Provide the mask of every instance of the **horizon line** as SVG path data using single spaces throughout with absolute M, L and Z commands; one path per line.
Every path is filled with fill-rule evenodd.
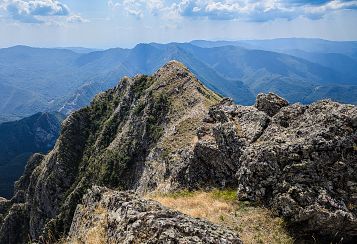
M 138 45 L 143 44 L 159 44 L 163 45 L 172 44 L 189 44 L 193 42 L 201 41 L 212 42 L 233 42 L 256 41 L 263 41 L 286 40 L 294 40 L 292 39 L 299 40 L 317 40 L 331 42 L 357 42 L 357 40 L 335 40 L 327 39 L 316 37 L 279 37 L 275 38 L 252 39 L 195 39 L 187 41 L 181 42 L 177 42 L 173 41 L 169 42 L 138 42 L 134 44 L 129 47 L 114 46 L 102 47 L 93 47 L 72 45 L 66 46 L 34 46 L 26 44 L 14 44 L 10 46 L 0 46 L 0 49 L 4 49 L 18 47 L 40 48 L 47 49 L 87 49 L 91 50 L 100 51 L 119 48 L 124 49 L 130 49 L 134 48 Z

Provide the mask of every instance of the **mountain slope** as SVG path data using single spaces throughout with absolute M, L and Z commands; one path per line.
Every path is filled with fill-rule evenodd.
M 186 64 L 192 71 L 206 86 L 223 95 L 231 97 L 238 103 L 247 105 L 252 104 L 254 100 L 254 96 L 261 92 L 275 92 L 287 98 L 292 102 L 300 101 L 298 102 L 309 103 L 321 99 L 330 97 L 341 102 L 355 103 L 356 77 L 352 76 L 347 73 L 338 73 L 342 70 L 335 70 L 328 67 L 307 61 L 307 60 L 288 55 L 268 51 L 256 50 L 251 50 L 243 48 L 230 46 L 225 46 L 214 48 L 202 48 L 187 44 L 172 43 L 163 45 L 153 43 L 151 44 L 141 44 L 130 51 L 123 61 L 127 66 L 136 67 L 142 73 L 150 74 L 168 60 L 175 59 Z M 116 71 L 109 75 L 122 75 L 125 69 L 131 74 L 135 74 L 135 70 L 122 67 L 118 67 Z M 139 64 L 135 61 L 140 53 L 144 54 L 145 63 Z M 334 88 L 342 93 L 335 93 L 333 97 L 329 92 L 323 93 Z M 320 93 L 315 92 L 318 86 L 320 89 Z M 93 83 L 92 87 L 98 86 Z
M 12 194 L 14 182 L 22 175 L 26 162 L 33 153 L 40 152 L 45 153 L 52 149 L 58 137 L 60 130 L 60 125 L 64 117 L 62 114 L 56 113 L 38 113 L 30 117 L 17 121 L 0 124 L 0 196 L 10 198 Z
M 82 226 L 84 215 L 98 217 L 125 212 L 125 205 L 112 205 L 100 199 L 115 199 L 115 195 L 123 196 L 127 194 L 99 188 L 99 192 L 82 197 L 96 185 L 103 186 L 120 191 L 132 190 L 139 194 L 156 191 L 163 193 L 182 189 L 231 188 L 238 190 L 237 198 L 263 204 L 271 208 L 285 219 L 293 232 L 303 239 L 313 236 L 326 242 L 356 239 L 357 215 L 354 205 L 357 188 L 355 186 L 357 129 L 356 106 L 339 104 L 331 101 L 320 101 L 311 105 L 291 104 L 275 94 L 259 94 L 254 106 L 235 105 L 232 100 L 222 98 L 202 85 L 187 68 L 177 61 L 171 61 L 158 70 L 153 76 L 138 75 L 132 78 L 125 77 L 117 86 L 96 96 L 91 105 L 72 114 L 63 122 L 61 134 L 53 150 L 46 155 L 36 154 L 29 160 L 24 174 L 16 184 L 15 196 L 10 200 L 0 199 L 0 241 L 9 244 L 41 239 L 46 242 L 53 242 L 66 235 L 70 229 L 85 231 L 91 226 Z M 141 223 L 125 222 L 121 228 L 111 233 L 115 236 L 122 234 L 120 230 L 137 226 L 145 229 Z M 102 207 L 93 209 L 84 205 L 91 215 L 80 204 L 82 200 Z M 109 230 L 122 225 L 116 221 L 118 225 L 110 226 Z
M 237 46 L 244 47 L 250 49 L 255 49 L 272 51 L 285 53 L 285 51 L 294 50 L 300 50 L 305 52 L 326 53 L 337 53 L 349 56 L 353 58 L 357 58 L 357 41 L 332 41 L 320 39 L 306 38 L 277 38 L 279 39 L 255 40 L 229 41 L 210 41 L 200 40 L 192 41 L 191 44 L 199 46 L 208 48 L 213 47 L 230 46 Z
M 353 43 L 332 43 L 325 51 L 333 50 L 341 53 L 338 60 L 344 61 L 338 66 L 332 54 L 320 52 L 329 57 L 329 62 L 323 57 L 303 59 L 281 53 L 285 51 L 289 55 L 290 49 L 267 51 L 242 48 L 241 42 L 223 42 L 218 45 L 206 42 L 207 49 L 190 44 L 171 43 L 167 44 L 140 44 L 132 49 L 113 48 L 108 50 L 79 53 L 63 49 L 46 49 L 18 46 L 0 50 L 0 112 L 4 120 L 23 117 L 42 111 L 60 111 L 66 113 L 81 108 L 89 103 L 96 93 L 106 90 L 118 83 L 118 77 L 133 76 L 139 73 L 151 75 L 160 67 L 170 60 L 175 59 L 185 63 L 192 71 L 206 86 L 222 95 L 231 97 L 237 102 L 245 105 L 252 104 L 257 93 L 272 91 L 286 97 L 293 102 L 297 101 L 308 103 L 320 99 L 330 97 L 340 102 L 356 103 L 356 76 L 354 70 L 354 63 L 347 63 L 354 57 L 348 56 L 353 50 Z M 340 92 L 331 96 L 330 90 L 335 88 Z M 316 88 L 323 86 L 319 93 L 315 92 Z M 264 43 L 256 48 L 264 49 Z M 269 50 L 267 45 L 265 50 Z
M 96 96 L 91 105 L 73 114 L 64 121 L 61 135 L 54 149 L 45 157 L 35 157 L 30 164 L 36 166 L 31 174 L 31 179 L 25 175 L 17 185 L 17 192 L 15 198 L 21 201 L 26 201 L 30 208 L 26 214 L 32 220 L 28 223 L 25 217 L 22 224 L 26 228 L 22 238 L 27 239 L 27 231 L 36 240 L 45 228 L 59 234 L 69 229 L 76 206 L 86 190 L 94 184 L 123 189 L 136 189 L 142 192 L 159 188 L 163 190 L 177 188 L 185 182 L 181 175 L 185 171 L 185 167 L 177 162 L 183 161 L 188 152 L 192 151 L 192 144 L 194 140 L 194 131 L 200 124 L 210 105 L 217 103 L 221 99 L 218 95 L 206 89 L 183 65 L 176 62 L 170 62 L 151 77 L 141 75 L 133 78 L 124 78 L 117 87 Z M 175 159 L 176 164 L 169 163 L 169 158 Z
M 285 38 L 285 39 L 235 41 L 192 41 L 191 44 L 201 47 L 208 48 L 230 46 L 234 46 L 241 47 L 253 50 L 262 50 L 286 54 L 307 60 L 307 61 L 318 64 L 338 72 L 355 80 L 357 79 L 357 42 L 351 41 L 337 42 L 339 41 L 329 41 L 318 39 Z
M 356 79 L 357 75 L 357 59 L 355 59 L 344 54 L 336 53 L 327 53 L 307 52 L 299 50 L 286 50 L 285 53 L 308 60 L 308 61 L 316 63 L 329 68 L 337 71 L 343 74 L 345 74 Z

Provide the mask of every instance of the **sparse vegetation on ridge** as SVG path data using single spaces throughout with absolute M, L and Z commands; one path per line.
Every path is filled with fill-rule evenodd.
M 250 202 L 236 201 L 236 190 L 227 189 L 221 190 L 216 189 L 209 191 L 192 191 L 184 190 L 165 194 L 161 193 L 149 194 L 145 198 L 155 200 L 167 207 L 174 209 L 193 217 L 202 218 L 229 228 L 233 230 L 239 234 L 243 243 L 253 244 L 258 243 L 273 243 L 290 244 L 295 241 L 285 228 L 285 222 L 280 218 L 274 216 L 270 210 L 254 205 Z

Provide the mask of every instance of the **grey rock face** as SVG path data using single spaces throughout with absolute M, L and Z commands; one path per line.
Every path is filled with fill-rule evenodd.
M 202 220 L 189 217 L 181 213 L 169 209 L 154 201 L 142 199 L 132 192 L 118 192 L 99 187 L 93 187 L 85 196 L 82 204 L 77 207 L 67 241 L 71 243 L 78 241 L 82 243 L 87 243 L 94 238 L 98 238 L 104 243 L 213 243 L 242 243 L 236 233 L 217 225 Z
M 85 140 L 83 139 L 87 132 L 85 123 L 86 118 L 82 111 L 72 115 L 63 122 L 62 133 L 53 150 L 46 156 L 40 154 L 36 154 L 30 158 L 26 168 L 24 174 L 15 185 L 16 192 L 14 197 L 9 201 L 10 205 L 4 213 L 4 219 L 0 229 L 0 243 L 26 243 L 29 238 L 34 239 L 39 237 L 44 231 L 46 224 L 59 213 L 64 195 L 75 179 L 76 168 L 78 165 L 74 164 L 81 154 L 84 147 Z
M 354 123 L 357 112 L 357 107 L 350 105 L 344 105 L 330 101 L 322 101 L 306 106 L 295 104 L 287 106 L 285 101 L 272 94 L 258 96 L 256 107 L 244 107 L 231 104 L 219 104 L 214 110 L 215 114 L 210 117 L 219 117 L 227 125 L 234 123 L 241 126 L 240 138 L 236 141 L 243 141 L 237 149 L 240 153 L 234 157 L 233 161 L 237 168 L 238 198 L 242 200 L 259 201 L 270 207 L 278 214 L 284 217 L 293 231 L 299 236 L 317 235 L 334 241 L 354 239 L 357 235 L 357 139 L 357 128 Z M 222 165 L 227 160 L 223 160 L 216 164 Z M 256 109 L 264 110 L 264 114 Z M 229 110 L 229 116 L 225 116 Z M 281 104 L 276 106 L 271 104 Z
M 29 117 L 20 120 L 2 124 L 0 124 L 0 196 L 10 199 L 13 195 L 13 186 L 15 182 L 22 174 L 27 162 L 32 154 L 35 152 L 39 152 L 46 153 L 53 148 L 61 130 L 61 123 L 65 117 L 58 113 L 47 113 L 38 113 Z
M 256 105 L 257 109 L 264 112 L 270 116 L 274 116 L 281 108 L 287 106 L 288 104 L 288 102 L 284 99 L 273 93 L 271 93 L 265 94 L 261 93 L 257 95 L 255 107 Z
M 4 198 L 0 198 L 0 226 L 2 222 L 5 217 L 6 212 L 11 204 L 12 203 L 8 200 Z
M 279 214 L 283 216 L 303 234 L 314 233 L 323 236 L 348 238 L 357 235 L 357 190 L 356 186 L 357 176 L 357 137 L 356 128 L 352 122 L 357 113 L 356 107 L 348 105 L 343 105 L 329 101 L 321 101 L 308 106 L 294 105 L 282 108 L 272 119 L 269 125 L 256 143 L 251 144 L 245 151 L 240 159 L 241 165 L 237 173 L 239 185 L 238 194 L 239 198 L 265 202 L 269 206 L 273 208 Z
M 233 119 L 236 107 L 230 99 L 224 99 L 219 104 L 212 106 L 209 110 L 208 114 L 204 119 L 205 123 L 197 130 L 197 139 L 194 145 L 194 150 L 185 173 L 184 181 L 188 188 L 223 187 L 235 187 L 237 184 L 235 174 L 239 167 L 238 160 L 242 153 L 242 149 L 245 147 L 246 141 L 241 136 L 241 127 L 237 120 Z

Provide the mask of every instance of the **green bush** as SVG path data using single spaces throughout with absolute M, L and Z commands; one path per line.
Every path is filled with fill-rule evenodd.
M 212 191 L 213 197 L 217 199 L 222 199 L 226 201 L 236 201 L 237 199 L 237 191 L 234 189 L 216 189 Z

